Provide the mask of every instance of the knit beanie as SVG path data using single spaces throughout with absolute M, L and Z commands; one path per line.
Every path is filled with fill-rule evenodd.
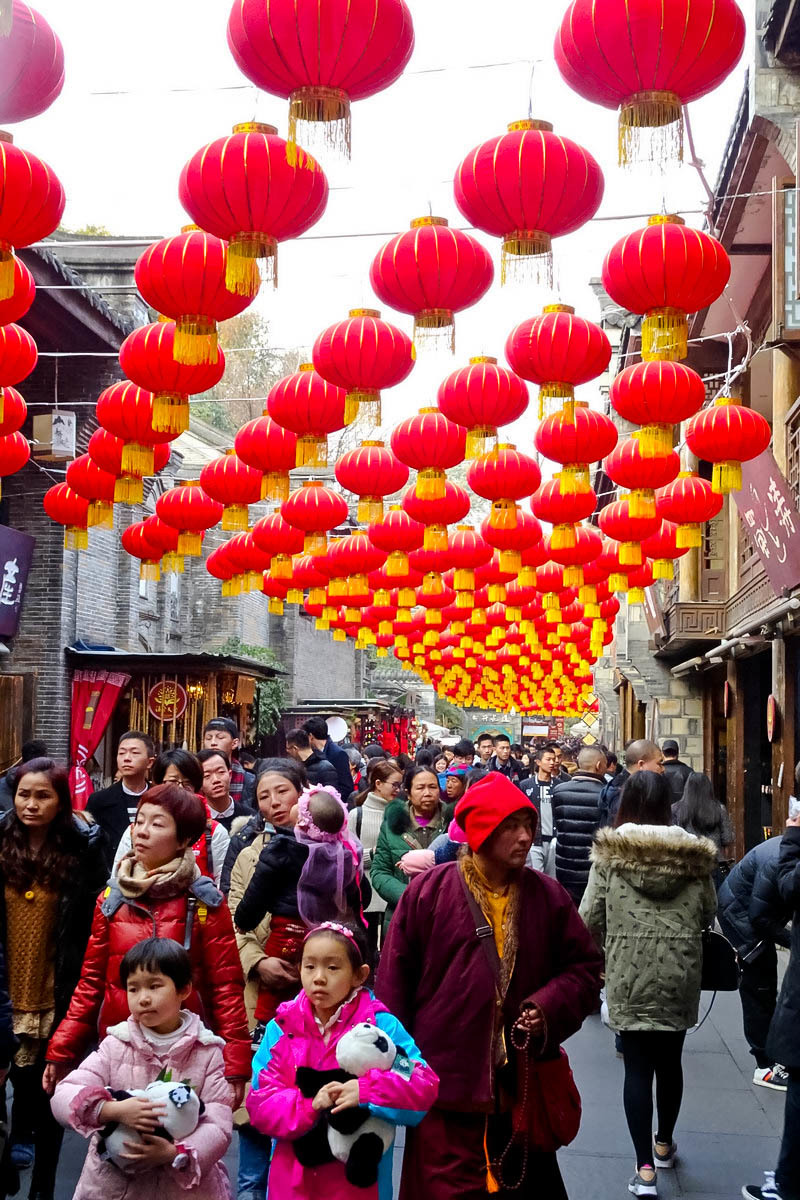
M 473 852 L 477 852 L 508 816 L 523 810 L 531 813 L 535 830 L 538 818 L 535 807 L 527 796 L 506 777 L 498 772 L 491 772 L 472 786 L 456 806 L 455 817 L 458 823 L 466 832 L 468 843 Z

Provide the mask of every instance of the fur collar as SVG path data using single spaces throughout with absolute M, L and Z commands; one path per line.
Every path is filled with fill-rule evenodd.
M 718 849 L 710 839 L 695 837 L 678 826 L 658 826 L 627 823 L 616 829 L 602 828 L 598 830 L 592 850 L 592 862 L 623 872 L 675 879 L 698 880 L 709 878 L 717 865 Z
M 223 1048 L 226 1043 L 222 1038 L 215 1034 L 203 1024 L 197 1014 L 192 1013 L 190 1022 L 184 1037 L 191 1035 L 193 1039 L 203 1045 L 217 1045 Z M 135 1020 L 130 1017 L 126 1020 L 108 1028 L 106 1036 L 111 1036 L 124 1043 L 133 1043 L 138 1045 L 145 1041 Z

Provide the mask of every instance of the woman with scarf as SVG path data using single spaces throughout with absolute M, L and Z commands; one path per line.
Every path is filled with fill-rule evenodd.
M 228 906 L 210 878 L 201 875 L 191 848 L 206 828 L 206 811 L 200 798 L 177 784 L 161 784 L 142 794 L 133 828 L 132 851 L 121 860 L 116 878 L 99 898 L 80 978 L 65 1016 L 48 1046 L 45 1088 L 51 1095 L 57 1081 L 81 1060 L 92 1043 L 105 1036 L 108 1027 L 127 1019 L 128 1007 L 119 972 L 122 958 L 132 946 L 149 937 L 171 938 L 186 948 L 191 958 L 193 987 L 185 1007 L 200 1014 L 207 1025 L 225 1040 L 226 1076 L 232 1084 L 239 1106 L 250 1069 L 251 1050 L 242 995 L 243 978 Z

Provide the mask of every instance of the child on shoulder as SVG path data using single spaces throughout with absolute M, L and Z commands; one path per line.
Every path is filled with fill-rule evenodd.
M 197 1015 L 180 1007 L 192 991 L 191 964 L 187 952 L 172 939 L 152 938 L 138 943 L 123 957 L 119 973 L 131 1014 L 126 1022 L 113 1026 L 94 1053 L 57 1085 L 51 1104 L 57 1120 L 92 1140 L 73 1200 L 151 1200 L 176 1200 L 189 1192 L 198 1200 L 229 1200 L 231 1193 L 227 1173 L 221 1162 L 232 1136 L 231 1088 L 226 1080 L 221 1039 L 206 1028 Z M 179 1141 L 173 1140 L 166 1127 L 169 1121 L 167 1106 L 141 1096 L 115 1098 L 114 1092 L 144 1089 L 161 1077 L 190 1084 L 203 1104 L 195 1130 Z M 105 1157 L 101 1139 L 122 1124 L 139 1134 L 123 1144 L 121 1166 Z
M 253 1127 L 276 1140 L 267 1191 L 268 1200 L 309 1200 L 323 1196 L 338 1200 L 392 1200 L 393 1125 L 418 1125 L 438 1095 L 438 1078 L 423 1059 L 411 1036 L 365 986 L 370 967 L 365 963 L 366 939 L 363 929 L 327 922 L 311 930 L 305 938 L 300 967 L 302 990 L 296 998 L 280 1006 L 276 1019 L 270 1023 L 254 1060 L 254 1087 L 246 1102 Z M 335 1130 L 344 1124 L 334 1119 L 348 1110 L 362 1110 L 363 1119 L 378 1118 L 381 1123 L 376 1183 L 364 1185 L 363 1171 L 370 1168 L 358 1144 L 352 1148 L 348 1163 L 333 1155 L 331 1147 L 346 1148 L 360 1135 L 358 1113 L 352 1112 L 344 1137 L 329 1134 L 328 1117 Z M 370 1055 L 372 1040 L 379 1054 L 393 1043 L 397 1053 L 393 1063 L 356 1072 L 353 1049 L 338 1059 L 339 1042 L 358 1025 L 366 1034 L 366 1055 Z M 375 1026 L 376 1036 L 370 1039 L 368 1026 Z M 373 1139 L 377 1127 L 370 1121 Z

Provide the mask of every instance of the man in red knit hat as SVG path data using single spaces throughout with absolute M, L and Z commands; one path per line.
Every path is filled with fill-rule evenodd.
M 567 892 L 554 880 L 524 866 L 536 831 L 537 813 L 529 799 L 505 777 L 494 771 L 470 788 L 456 808 L 456 820 L 466 834 L 469 851 L 456 862 L 436 867 L 412 880 L 398 904 L 381 959 L 375 993 L 408 1028 L 441 1081 L 438 1102 L 419 1127 L 407 1132 L 400 1200 L 477 1200 L 485 1196 L 540 1195 L 548 1200 L 567 1200 L 554 1150 L 542 1148 L 542 1079 L 550 1099 L 561 1100 L 570 1093 L 569 1071 L 560 1061 L 559 1047 L 598 1005 L 602 959 Z

